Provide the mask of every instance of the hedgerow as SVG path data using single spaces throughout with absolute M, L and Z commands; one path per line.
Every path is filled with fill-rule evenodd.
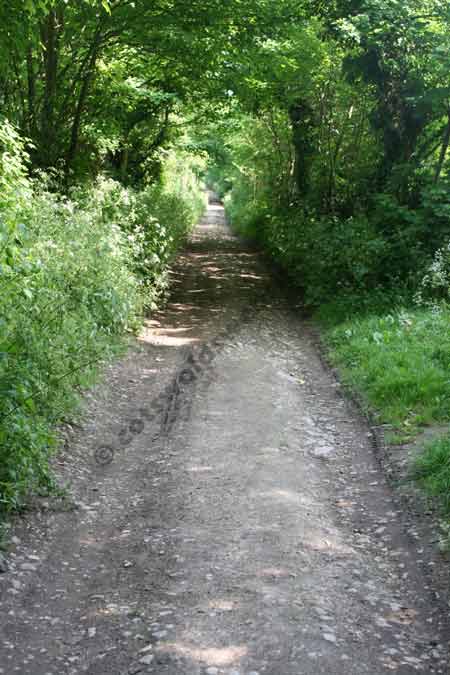
M 57 425 L 74 412 L 84 388 L 92 383 L 102 364 L 117 352 L 125 337 L 139 329 L 144 309 L 154 307 L 161 299 L 165 288 L 168 262 L 198 216 L 202 201 L 194 188 L 182 199 L 169 178 L 165 186 L 138 191 L 124 188 L 112 180 L 101 178 L 91 188 L 73 189 L 68 197 L 50 190 L 51 183 L 45 175 L 31 180 L 27 175 L 27 155 L 23 140 L 7 122 L 0 126 L 0 493 L 0 510 L 19 508 L 28 492 L 49 488 L 51 484 L 48 458 L 57 445 Z

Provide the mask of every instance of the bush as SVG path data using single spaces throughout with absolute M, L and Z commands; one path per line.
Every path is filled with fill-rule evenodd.
M 139 191 L 132 188 L 126 188 L 114 180 L 100 177 L 95 188 L 85 192 L 76 190 L 77 199 L 82 201 L 88 209 L 100 208 L 102 221 L 108 223 L 117 225 L 126 234 L 131 250 L 132 270 L 139 282 L 145 307 L 154 310 L 164 297 L 168 287 L 168 266 L 171 260 L 203 213 L 206 206 L 206 195 L 201 189 L 192 165 L 188 158 L 180 166 L 175 158 L 169 156 L 162 184 L 149 186 Z
M 336 294 L 362 298 L 367 290 L 381 286 L 386 275 L 389 246 L 365 216 L 348 218 L 344 220 L 331 217 L 319 217 L 294 207 L 275 213 L 270 212 L 264 205 L 253 202 L 246 207 L 237 208 L 230 198 L 227 209 L 233 225 L 238 232 L 257 240 L 266 248 L 277 263 L 283 267 L 295 285 L 303 290 L 303 300 L 307 306 L 317 306 L 335 298 Z
M 252 162 L 245 155 L 242 164 L 234 164 L 231 173 L 234 178 L 231 191 L 226 198 L 227 213 L 234 228 L 241 234 L 259 242 L 282 267 L 290 279 L 302 291 L 305 305 L 316 308 L 332 302 L 335 306 L 332 311 L 337 315 L 337 305 L 341 306 L 345 313 L 370 310 L 371 303 L 379 311 L 385 311 L 390 302 L 383 303 L 383 294 L 389 299 L 396 295 L 402 303 L 406 298 L 411 302 L 424 271 L 429 266 L 437 247 L 441 247 L 450 236 L 450 208 L 447 188 L 443 186 L 424 186 L 414 207 L 401 203 L 397 195 L 386 193 L 371 194 L 362 206 L 353 205 L 351 210 L 327 210 L 311 195 L 301 201 L 296 193 L 283 192 L 263 174 L 263 167 L 258 165 L 258 152 L 255 144 Z M 442 252 L 435 261 L 433 284 L 437 291 L 437 273 L 446 265 L 445 256 Z
M 178 195 L 163 188 L 158 186 L 147 188 L 136 195 L 134 208 L 126 225 L 135 246 L 134 251 L 135 271 L 141 279 L 146 289 L 146 305 L 152 308 L 159 302 L 166 292 L 168 287 L 168 265 L 176 252 L 184 242 L 192 227 L 198 220 L 203 209 L 193 200 L 182 200 Z
M 192 192 L 186 201 L 166 188 L 147 188 L 143 193 L 125 189 L 113 181 L 101 178 L 91 189 L 74 189 L 69 198 L 50 192 L 44 179 L 31 181 L 26 174 L 26 155 L 22 141 L 8 124 L 0 125 L 0 184 L 3 188 L 0 201 L 0 509 L 18 508 L 29 491 L 48 488 L 51 483 L 47 458 L 57 442 L 56 425 L 72 413 L 81 390 L 92 382 L 100 363 L 112 356 L 123 343 L 121 338 L 139 327 L 144 306 L 154 306 L 166 284 L 167 264 L 197 216 L 201 199 Z
M 77 208 L 76 204 L 45 192 L 34 190 L 32 202 L 21 211 L 23 230 L 20 252 L 9 266 L 3 266 L 1 274 L 0 324 L 0 503 L 5 507 L 17 507 L 26 490 L 48 482 L 47 456 L 55 444 L 54 425 L 63 419 L 76 403 L 76 391 L 90 382 L 99 362 L 111 355 L 121 335 L 137 328 L 142 305 L 139 286 L 129 266 L 131 251 L 127 238 L 118 226 L 108 224 L 99 217 L 100 210 Z

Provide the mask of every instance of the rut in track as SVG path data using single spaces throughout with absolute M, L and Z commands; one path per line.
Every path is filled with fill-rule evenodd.
M 106 382 L 90 396 L 84 427 L 74 430 L 56 466 L 61 478 L 70 477 L 73 507 L 63 510 L 50 501 L 41 504 L 41 511 L 16 523 L 8 573 L 0 576 L 1 630 L 0 673 L 30 675 L 157 673 L 161 675 L 333 675 L 399 673 L 447 673 L 447 624 L 434 596 L 428 555 L 411 533 L 411 522 L 402 514 L 374 457 L 369 429 L 342 396 L 334 378 L 323 368 L 306 326 L 277 287 L 259 256 L 230 234 L 220 205 L 213 204 L 173 269 L 173 291 L 169 306 L 148 322 L 137 346 L 124 361 L 109 368 Z

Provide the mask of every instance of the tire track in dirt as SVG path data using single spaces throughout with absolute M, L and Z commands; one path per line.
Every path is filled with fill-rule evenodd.
M 322 365 L 305 323 L 295 315 L 258 254 L 232 236 L 225 224 L 222 207 L 214 202 L 172 271 L 173 291 L 167 307 L 149 320 L 135 348 L 123 361 L 108 368 L 105 383 L 88 396 L 84 424 L 68 433 L 66 448 L 54 462 L 60 481 L 70 480 L 69 501 L 40 500 L 37 511 L 15 521 L 7 574 L 0 575 L 1 646 L 0 673 L 28 675 L 127 675 L 134 672 L 174 675 L 310 675 L 448 673 L 448 623 L 427 570 L 435 559 L 406 533 L 410 524 L 399 508 L 373 454 L 369 429 L 341 395 L 335 379 Z M 111 461 L 95 464 L 96 449 L 111 448 Z

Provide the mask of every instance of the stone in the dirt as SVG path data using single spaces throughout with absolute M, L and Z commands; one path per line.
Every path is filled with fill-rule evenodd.
M 144 665 L 149 665 L 153 662 L 154 658 L 154 656 L 150 654 L 148 655 L 146 655 L 139 660 L 139 664 L 140 663 Z
M 35 565 L 31 563 L 24 563 L 21 565 L 21 569 L 25 571 L 36 571 L 37 569 L 36 565 Z
M 152 645 L 149 645 L 139 650 L 140 655 L 145 653 L 153 650 L 153 646 Z
M 331 643 L 336 644 L 337 640 L 336 636 L 332 633 L 324 633 L 323 637 L 324 637 L 325 640 Z
M 314 448 L 312 451 L 312 455 L 317 458 L 325 460 L 329 459 L 332 455 L 334 451 L 333 447 L 327 446 L 321 446 Z
M 153 633 L 153 636 L 158 640 L 162 639 L 167 636 L 168 632 L 165 630 L 160 630 L 162 631 L 157 631 Z
M 218 675 L 219 671 L 218 668 L 214 667 L 211 667 L 207 669 L 206 672 L 207 675 Z
M 4 574 L 4 573 L 8 572 L 9 568 L 6 560 L 2 554 L 0 554 L 0 574 Z

